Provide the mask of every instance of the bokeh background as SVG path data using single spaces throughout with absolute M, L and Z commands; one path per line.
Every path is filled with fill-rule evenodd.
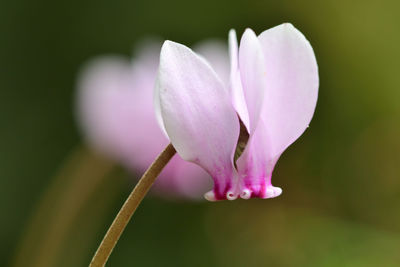
M 229 28 L 235 28 L 240 35 L 247 26 L 258 32 L 284 22 L 291 22 L 304 33 L 314 47 L 320 70 L 320 93 L 317 109 L 309 130 L 283 154 L 274 172 L 274 184 L 283 188 L 283 196 L 269 200 L 255 200 L 212 203 L 202 202 L 168 201 L 154 196 L 146 198 L 127 228 L 109 261 L 109 266 L 397 266 L 400 262 L 400 124 L 400 29 L 399 2 L 394 0 L 373 1 L 317 0 L 290 1 L 176 0 L 96 1 L 0 0 L 0 266 L 86 266 L 114 216 L 134 185 L 134 180 L 121 168 L 110 170 L 113 165 L 110 161 L 94 155 L 84 147 L 73 113 L 76 77 L 81 65 L 93 57 L 110 53 L 130 56 L 135 43 L 152 34 L 189 45 L 210 37 L 226 40 Z

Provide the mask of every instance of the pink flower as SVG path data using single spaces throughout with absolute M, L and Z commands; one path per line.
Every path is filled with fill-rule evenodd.
M 214 179 L 214 189 L 204 195 L 210 201 L 226 199 L 233 200 L 240 196 L 244 199 L 255 198 L 271 198 L 281 195 L 282 189 L 271 185 L 271 176 L 275 165 L 283 151 L 304 132 L 312 118 L 317 100 L 319 81 L 317 64 L 312 47 L 302 34 L 290 24 L 286 23 L 265 31 L 258 36 L 250 29 L 245 30 L 238 48 L 235 30 L 229 33 L 230 67 L 230 82 L 224 82 L 205 59 L 201 57 L 185 46 L 167 40 L 162 47 L 158 77 L 155 89 L 155 108 L 160 125 L 164 127 L 172 143 L 181 157 L 186 160 L 196 163 L 205 169 Z M 243 149 L 243 153 L 234 153 Z
M 130 61 L 120 56 L 104 56 L 91 61 L 83 70 L 78 81 L 77 106 L 77 115 L 80 126 L 88 143 L 96 150 L 117 160 L 132 171 L 144 172 L 156 157 L 164 148 L 169 143 L 168 139 L 160 129 L 155 118 L 153 106 L 153 91 L 159 60 L 160 44 L 148 43 L 136 53 L 137 57 Z M 177 196 L 193 198 L 200 198 L 205 190 L 211 185 L 206 172 L 194 164 L 183 160 L 177 154 L 162 172 L 155 185 L 156 192 L 172 196 Z M 198 47 L 198 50 L 214 60 L 216 68 L 223 69 L 230 64 L 227 49 L 216 42 L 207 42 Z M 229 73 L 220 72 L 222 76 L 228 77 Z

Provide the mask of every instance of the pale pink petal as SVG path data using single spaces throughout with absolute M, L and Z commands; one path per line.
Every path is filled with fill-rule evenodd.
M 253 197 L 259 197 L 266 198 L 275 197 L 281 194 L 282 190 L 277 187 L 273 187 L 271 183 L 271 177 L 275 164 L 284 150 L 302 134 L 307 127 L 313 115 L 316 103 L 318 91 L 318 68 L 312 48 L 303 35 L 290 24 L 284 24 L 261 33 L 259 37 L 265 58 L 267 86 L 266 86 L 263 106 L 258 124 L 253 134 L 250 135 L 250 139 L 244 152 L 237 162 L 238 170 L 242 178 L 242 197 L 246 198 Z
M 202 42 L 198 44 L 194 47 L 194 51 L 195 51 L 206 59 L 217 73 L 218 77 L 221 79 L 224 84 L 229 84 L 229 64 L 228 49 L 226 45 L 220 41 L 216 40 L 208 40 Z M 159 93 L 157 92 L 158 88 L 155 88 L 154 99 L 154 105 L 156 117 L 160 127 L 167 137 L 161 115 L 160 106 Z
M 239 60 L 238 55 L 238 45 L 236 31 L 233 29 L 232 28 L 229 32 L 228 40 L 229 46 L 229 52 L 231 68 L 231 73 L 237 70 L 238 70 L 239 66 L 238 61 Z
M 249 116 L 249 131 L 251 135 L 256 128 L 260 117 L 260 113 L 263 105 L 264 94 L 267 86 L 267 77 L 264 56 L 259 40 L 253 31 L 247 28 L 241 39 L 239 50 L 239 66 L 241 79 L 246 103 Z
M 215 72 L 205 60 L 183 45 L 169 41 L 165 41 L 161 52 L 159 73 L 156 86 L 160 96 L 161 112 L 165 128 L 172 143 L 183 159 L 197 163 L 210 173 L 215 183 L 214 192 L 215 196 L 208 195 L 208 199 L 214 199 L 226 198 L 226 194 L 235 198 L 236 190 L 232 186 L 238 184 L 234 181 L 237 177 L 233 165 L 233 156 L 239 133 L 239 122 L 235 111 L 232 106 L 230 96 Z
M 235 30 L 231 29 L 229 33 L 229 46 L 230 62 L 231 66 L 230 71 L 230 80 L 229 84 L 233 105 L 240 118 L 246 127 L 249 130 L 249 117 L 247 107 L 244 96 L 243 92 L 242 83 L 239 70 L 238 62 L 239 58 L 238 53 L 238 47 L 237 38 Z
M 277 157 L 304 132 L 312 118 L 317 101 L 319 81 L 318 74 L 318 68 L 313 49 L 302 33 L 295 28 L 290 23 L 286 23 L 263 32 L 259 37 L 263 49 L 267 71 L 267 77 L 268 85 L 265 94 L 262 116 L 267 128 L 267 133 L 266 137 L 270 143 L 268 149 L 271 157 Z

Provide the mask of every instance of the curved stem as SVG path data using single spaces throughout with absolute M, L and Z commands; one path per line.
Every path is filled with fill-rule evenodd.
M 133 214 L 159 174 L 176 152 L 173 146 L 170 143 L 151 165 L 144 174 L 135 187 L 123 205 L 120 210 L 107 232 L 95 254 L 90 264 L 90 267 L 104 266 L 117 242 Z

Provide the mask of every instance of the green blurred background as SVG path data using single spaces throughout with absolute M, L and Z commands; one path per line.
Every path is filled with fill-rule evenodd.
M 186 0 L 89 1 L 1 0 L 0 5 L 0 222 L 0 266 L 86 266 L 115 214 L 132 188 L 134 183 L 123 170 L 116 170 L 106 179 L 92 181 L 110 166 L 108 161 L 94 156 L 84 149 L 80 150 L 82 142 L 73 114 L 74 91 L 77 72 L 85 61 L 99 55 L 113 53 L 130 56 L 135 43 L 146 36 L 155 35 L 189 45 L 211 37 L 226 39 L 229 28 L 235 28 L 240 35 L 247 26 L 258 32 L 284 22 L 291 22 L 304 33 L 314 47 L 320 71 L 320 92 L 317 109 L 309 130 L 283 154 L 274 172 L 274 184 L 283 188 L 283 195 L 276 199 L 223 202 L 218 203 L 171 201 L 147 197 L 127 228 L 109 261 L 109 266 L 400 266 L 400 260 L 400 138 L 400 74 L 400 21 L 398 1 L 348 1 L 342 0 L 316 1 L 259 1 L 207 0 L 191 2 Z M 38 204 L 46 199 L 46 211 L 38 211 Z M 80 207 L 75 212 L 71 206 Z

